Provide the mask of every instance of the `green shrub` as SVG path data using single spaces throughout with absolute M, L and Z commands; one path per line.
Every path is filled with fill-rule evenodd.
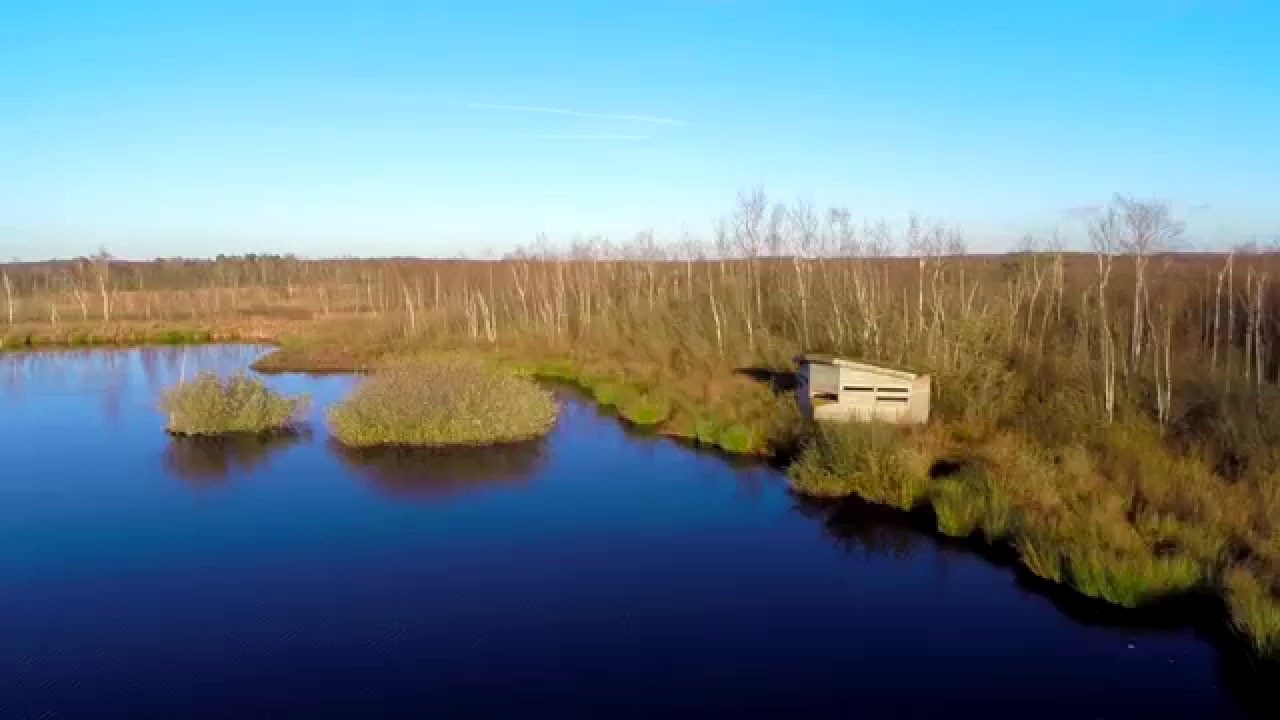
M 962 474 L 957 476 L 942 478 L 934 482 L 930 492 L 930 496 L 937 521 L 938 529 L 944 534 L 956 537 L 966 537 L 972 534 L 984 523 L 986 503 L 985 488 L 976 485 Z
M 305 396 L 287 397 L 271 390 L 261 381 L 243 374 L 224 379 L 209 371 L 166 391 L 161 401 L 161 409 L 167 414 L 167 430 L 176 435 L 219 435 L 239 433 L 266 433 L 288 429 L 297 423 L 306 411 L 309 401 Z
M 726 452 L 734 454 L 750 454 L 759 451 L 759 444 L 756 434 L 747 426 L 740 424 L 735 424 L 721 430 L 717 439 L 718 446 Z
M 929 492 L 939 531 L 950 536 L 967 537 L 980 529 L 987 540 L 993 542 L 1006 538 L 1011 533 L 1014 520 L 1014 503 L 1002 486 L 993 482 L 988 470 L 980 461 L 966 461 L 955 472 L 935 480 Z
M 789 481 L 797 491 L 812 495 L 837 497 L 856 494 L 871 501 L 904 509 L 913 508 L 928 492 L 927 474 L 917 472 L 898 446 L 898 436 L 891 427 L 880 424 L 846 423 L 836 424 L 820 423 L 789 470 Z
M 989 485 L 985 497 L 986 505 L 981 524 L 984 535 L 989 542 L 993 542 L 1007 538 L 1012 531 L 1015 516 L 1012 498 L 1001 489 Z
M 1039 534 L 1033 534 L 1020 536 L 1015 543 L 1021 562 L 1030 572 L 1039 577 L 1054 582 L 1063 582 L 1065 570 L 1062 554 L 1056 549 L 1053 541 L 1046 539 Z
M 620 414 L 634 424 L 644 426 L 653 426 L 662 423 L 671 415 L 672 405 L 662 397 L 651 395 L 636 395 L 619 406 Z
M 628 388 L 621 384 L 610 381 L 602 381 L 594 385 L 591 390 L 595 402 L 604 407 L 620 407 L 631 400 L 636 396 Z
M 1235 568 L 1226 577 L 1226 597 L 1233 624 L 1246 636 L 1260 655 L 1280 659 L 1280 594 L 1269 592 L 1265 584 L 1255 574 L 1244 568 Z
M 551 393 L 528 378 L 516 376 L 466 358 L 447 357 L 387 370 L 365 380 L 350 396 L 330 412 L 329 423 L 334 436 L 345 445 L 355 447 L 386 445 L 430 446 L 461 445 L 485 445 L 519 441 L 545 435 L 554 424 L 559 409 Z
M 694 436 L 699 443 L 713 446 L 717 445 L 721 432 L 717 423 L 712 419 L 703 415 L 697 419 L 694 425 Z
M 1070 584 L 1082 593 L 1126 607 L 1137 607 L 1155 600 L 1193 590 L 1205 580 L 1203 567 L 1192 558 L 1183 554 L 1158 555 L 1133 549 L 1121 551 L 1091 547 L 1077 548 L 1069 550 L 1066 557 Z

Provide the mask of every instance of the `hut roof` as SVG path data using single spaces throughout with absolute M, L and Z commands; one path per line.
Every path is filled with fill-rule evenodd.
M 831 365 L 886 375 L 900 379 L 910 381 L 917 378 L 918 374 L 907 371 L 869 364 L 838 357 L 830 354 L 818 353 L 808 353 L 797 356 L 794 360 L 799 364 L 822 364 Z

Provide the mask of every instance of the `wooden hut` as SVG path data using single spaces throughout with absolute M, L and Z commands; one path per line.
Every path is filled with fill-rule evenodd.
M 922 424 L 927 422 L 930 409 L 931 381 L 929 376 L 867 364 L 827 355 L 810 354 L 796 357 L 799 370 L 796 390 L 801 410 L 816 420 L 849 421 L 879 421 L 897 424 Z

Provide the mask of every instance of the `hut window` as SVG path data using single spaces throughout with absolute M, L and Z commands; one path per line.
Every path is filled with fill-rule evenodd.
M 843 389 L 845 391 L 852 392 L 869 393 L 874 391 L 874 388 L 869 386 L 844 386 Z
M 903 396 L 877 396 L 876 400 L 881 403 L 906 404 L 909 399 Z
M 878 393 L 905 394 L 909 393 L 909 388 L 903 387 L 882 387 L 877 389 Z

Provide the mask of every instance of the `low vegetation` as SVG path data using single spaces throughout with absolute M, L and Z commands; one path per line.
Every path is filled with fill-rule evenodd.
M 340 443 L 352 447 L 400 445 L 411 446 L 485 445 L 523 441 L 544 435 L 553 427 L 559 408 L 552 394 L 532 380 L 502 371 L 489 364 L 460 357 L 447 357 L 419 361 L 381 371 L 364 380 L 358 388 L 329 414 L 330 429 Z
M 589 394 L 596 403 L 617 413 L 619 417 L 630 424 L 653 429 L 662 434 L 736 455 L 770 456 L 789 452 L 804 430 L 797 407 L 790 396 L 776 394 L 754 382 L 728 373 L 728 377 L 704 378 L 701 373 L 682 378 L 673 378 L 650 366 L 635 365 L 625 368 L 584 353 L 557 354 L 555 358 L 530 363 L 527 358 L 546 354 L 546 350 L 528 348 L 514 351 L 497 351 L 496 356 L 515 372 L 532 377 L 572 385 Z M 706 389 L 711 389 L 717 400 L 707 398 Z
M 1266 588 L 1256 574 L 1245 568 L 1233 569 L 1227 579 L 1227 598 L 1236 627 L 1245 637 L 1250 639 L 1263 655 L 1274 657 L 1280 656 L 1280 609 L 1274 599 L 1275 588 Z
M 295 427 L 307 410 L 309 402 L 305 396 L 288 397 L 269 389 L 262 381 L 244 374 L 223 378 L 210 371 L 167 390 L 161 399 L 161 408 L 167 417 L 167 429 L 171 434 L 183 436 L 211 436 L 235 434 L 262 434 L 286 431 Z
M 954 537 L 969 537 L 985 525 L 991 515 L 987 507 L 989 498 L 978 485 L 982 482 L 982 478 L 977 477 L 974 471 L 965 469 L 950 477 L 941 478 L 932 483 L 928 491 L 930 501 L 934 510 L 939 531 Z M 997 533 L 1003 534 L 1004 528 L 998 528 Z
M 1280 254 L 1251 246 L 1217 253 L 1175 253 L 1182 227 L 1168 206 L 1119 197 L 1063 232 L 1078 251 L 1066 252 L 1055 239 L 1028 240 L 1018 253 L 969 256 L 959 229 L 912 218 L 901 224 L 858 221 L 845 209 L 773 204 L 761 193 L 747 193 L 711 237 L 663 244 L 648 233 L 624 244 L 587 239 L 560 248 L 541 243 L 497 261 L 339 259 L 318 261 L 272 256 L 125 263 L 101 255 L 69 262 L 2 266 L 5 347 L 36 345 L 39 337 L 104 337 L 121 327 L 243 328 L 240 336 L 288 340 L 273 369 L 366 369 L 407 354 L 467 350 L 524 374 L 573 382 L 632 422 L 728 452 L 797 459 L 790 475 L 799 490 L 827 495 L 854 493 L 898 507 L 931 507 L 942 531 L 1011 545 L 1030 572 L 1120 604 L 1139 605 L 1184 592 L 1215 592 L 1230 610 L 1232 621 L 1260 654 L 1280 657 L 1280 316 Z M 934 379 L 933 415 L 927 429 L 810 436 L 786 392 L 743 371 L 787 372 L 794 354 L 826 352 L 929 373 Z M 398 438 L 371 408 L 350 418 L 350 434 L 364 442 L 395 442 Z M 436 442 L 445 434 L 482 438 L 487 433 L 430 430 L 408 440 Z
M 928 489 L 926 468 L 919 468 L 902 449 L 899 434 L 892 427 L 876 423 L 823 423 L 818 425 L 789 470 L 792 485 L 803 493 L 818 496 L 841 497 L 855 494 L 872 501 L 906 510 L 912 509 L 926 496 Z
M 1210 589 L 1228 568 L 1227 540 L 1215 525 L 1148 508 L 1136 511 L 1082 449 L 1069 448 L 1049 457 L 1008 437 L 988 445 L 988 458 L 923 463 L 937 437 L 927 432 L 899 430 L 877 424 L 824 424 L 818 427 L 789 471 L 792 484 L 801 493 L 820 496 L 858 496 L 908 511 L 927 502 L 932 508 L 940 533 L 966 538 L 980 532 L 988 541 L 1012 544 L 1030 571 L 1050 581 L 1068 584 L 1084 594 L 1127 607 L 1136 607 L 1181 594 Z M 1236 594 L 1259 608 L 1268 595 L 1252 587 Z M 1153 485 L 1182 479 L 1166 475 L 1145 480 Z
M 11 327 L 0 330 L 0 351 L 51 348 L 75 348 L 105 346 L 117 347 L 151 345 L 183 345 L 250 340 L 256 339 L 231 328 L 213 329 L 204 327 L 164 326 L 149 324 L 103 326 L 98 324 L 73 323 L 54 328 L 32 324 Z

